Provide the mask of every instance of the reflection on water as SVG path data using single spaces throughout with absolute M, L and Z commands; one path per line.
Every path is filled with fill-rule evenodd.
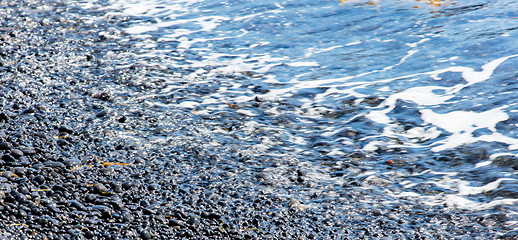
M 512 187 L 518 179 L 513 168 L 518 152 L 518 113 L 516 91 L 518 60 L 518 3 L 510 0 L 457 2 L 438 6 L 439 1 L 427 1 L 436 7 L 416 7 L 414 1 L 383 1 L 378 7 L 357 3 L 340 4 L 336 1 L 246 1 L 144 0 L 122 1 L 113 0 L 110 7 L 113 15 L 122 14 L 131 18 L 124 25 L 122 41 L 135 44 L 139 51 L 120 55 L 120 67 L 136 62 L 158 68 L 148 76 L 167 84 L 143 97 L 151 105 L 176 111 L 182 109 L 204 123 L 212 145 L 262 163 L 277 159 L 285 159 L 280 165 L 264 169 L 279 179 L 293 166 L 304 171 L 315 182 L 341 189 L 353 180 L 362 182 L 364 187 L 384 189 L 387 198 L 410 199 L 428 204 L 481 210 L 504 204 L 515 204 L 518 194 Z M 360 166 L 357 172 L 348 167 L 353 163 Z

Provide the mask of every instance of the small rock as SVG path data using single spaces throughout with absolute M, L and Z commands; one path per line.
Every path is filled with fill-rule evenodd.
M 81 165 L 81 161 L 76 159 L 66 159 L 63 163 L 66 167 L 70 168 L 76 166 Z
M 140 237 L 143 239 L 152 239 L 152 236 L 150 232 L 144 229 L 140 231 Z
M 15 174 L 19 176 L 25 176 L 27 171 L 27 169 L 23 167 L 17 167 L 13 168 Z
M 169 222 L 169 226 L 174 227 L 184 227 L 184 224 L 181 222 L 175 219 L 170 219 Z
M 221 218 L 221 215 L 217 213 L 212 212 L 210 213 L 209 213 L 207 218 L 210 219 L 215 219 L 217 220 Z
M 123 116 L 117 120 L 119 121 L 117 122 L 121 123 L 125 123 L 127 121 L 127 117 Z
M 12 146 L 11 145 L 10 143 L 6 142 L 1 142 L 0 145 L 0 150 L 10 150 Z
M 102 170 L 103 174 L 107 175 L 111 175 L 115 174 L 115 168 L 111 166 L 110 166 L 108 167 L 107 167 Z
M 157 190 L 159 190 L 160 189 L 160 185 L 153 183 L 152 185 L 151 183 L 148 187 L 148 190 L 152 191 Z
M 73 207 L 80 211 L 88 211 L 88 209 L 81 203 L 75 200 L 68 200 L 67 203 L 70 207 Z
M 200 221 L 195 216 L 191 216 L 186 222 L 188 224 L 194 227 L 196 227 L 200 225 Z
M 0 115 L 0 121 L 7 121 L 9 119 L 8 115 L 3 112 L 1 112 Z
M 122 216 L 123 223 L 124 222 L 133 222 L 134 218 L 132 214 L 126 213 L 125 212 Z
M 40 208 L 41 207 L 35 207 L 31 208 L 31 213 L 32 215 L 41 216 L 43 213 Z
M 94 238 L 95 236 L 95 235 L 92 231 L 88 230 L 87 229 L 84 233 L 85 238 L 90 239 Z
M 133 183 L 130 181 L 126 181 L 122 183 L 122 187 L 124 190 L 128 190 L 132 188 L 133 187 Z
M 54 169 L 64 169 L 65 167 L 65 165 L 63 163 L 51 161 L 48 161 L 44 163 L 45 167 L 48 167 Z
M 14 149 L 11 151 L 11 155 L 16 158 L 20 158 L 21 157 L 24 155 L 22 151 L 18 149 Z
M 26 109 L 21 113 L 23 114 L 27 114 L 34 113 L 36 111 L 34 107 L 30 107 Z
M 96 114 L 96 117 L 100 118 L 105 116 L 109 113 L 105 110 L 102 111 Z
M 74 132 L 72 128 L 66 125 L 63 125 L 59 127 L 58 130 L 60 132 L 64 133 L 73 134 L 73 132 Z
M 24 155 L 33 155 L 37 153 L 35 149 L 33 148 L 23 148 L 21 149 L 20 149 Z
M 94 191 L 94 193 L 101 194 L 105 194 L 109 191 L 108 190 L 103 184 L 99 183 L 99 184 L 94 185 L 93 189 Z
M 38 175 L 32 179 L 32 181 L 40 185 L 44 183 L 45 181 L 45 177 L 42 175 Z
M 14 173 L 10 171 L 6 171 L 2 173 L 2 176 L 8 179 L 11 179 L 15 177 Z
M 6 162 L 12 162 L 16 161 L 14 157 L 9 154 L 5 154 L 2 156 L 2 160 L 4 160 Z
M 123 192 L 122 185 L 120 183 L 116 182 L 112 182 L 111 184 L 111 188 L 112 188 L 114 192 L 118 193 L 122 193 Z

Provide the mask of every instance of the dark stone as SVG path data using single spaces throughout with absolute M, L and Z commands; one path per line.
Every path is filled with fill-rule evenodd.
M 32 179 L 33 182 L 38 184 L 40 185 L 45 183 L 45 177 L 42 175 L 38 175 Z
M 41 207 L 33 207 L 32 209 L 31 207 L 31 212 L 33 215 L 40 216 L 43 214 L 40 208 Z
M 10 171 L 6 171 L 2 173 L 2 176 L 10 180 L 11 179 L 15 177 L 14 173 Z
M 111 187 L 115 193 L 122 193 L 123 191 L 121 183 L 117 182 L 112 182 L 111 185 Z
M 63 163 L 66 167 L 71 168 L 76 166 L 81 165 L 81 161 L 76 159 L 67 159 L 63 161 Z
M 47 167 L 55 169 L 64 169 L 65 167 L 66 166 L 62 163 L 60 162 L 48 161 L 44 163 L 45 167 Z
M 97 195 L 91 194 L 87 194 L 85 198 L 85 201 L 88 203 L 92 203 L 96 201 L 97 199 Z
M 207 217 L 208 219 L 212 219 L 219 220 L 221 217 L 221 215 L 217 213 L 212 212 L 210 213 L 209 213 Z
M 50 212 L 55 213 L 59 213 L 61 212 L 59 208 L 55 205 L 48 205 L 46 206 L 49 211 Z
M 494 160 L 493 161 L 494 164 L 500 167 L 510 167 L 516 170 L 518 169 L 518 158 L 514 156 L 509 155 L 505 155 L 503 156 L 499 156 Z
M 161 189 L 160 188 L 160 185 L 156 184 L 153 183 L 153 184 L 148 185 L 148 190 L 152 191 L 157 190 Z
M 24 194 L 20 193 L 17 193 L 14 197 L 16 200 L 17 201 L 20 203 L 27 203 L 28 201 L 27 202 L 27 198 Z
M 134 220 L 134 216 L 132 214 L 128 213 L 124 213 L 122 216 L 122 221 L 125 222 L 133 222 Z
M 12 146 L 11 145 L 10 143 L 6 142 L 1 142 L 0 145 L 0 150 L 10 150 Z
M 113 197 L 108 201 L 106 202 L 116 210 L 121 210 L 124 206 L 124 204 L 121 199 L 117 197 L 118 198 L 113 198 Z
M 16 158 L 19 158 L 23 156 L 24 155 L 22 151 L 18 149 L 14 149 L 12 150 L 11 151 L 11 155 Z
M 96 114 L 96 117 L 100 118 L 106 116 L 108 112 L 104 110 Z
M 19 209 L 18 212 L 18 217 L 21 218 L 26 218 L 28 214 L 27 213 L 26 211 Z
M 6 162 L 12 162 L 16 161 L 14 157 L 13 157 L 9 154 L 5 154 L 2 156 L 2 160 L 4 160 Z
M 106 167 L 102 170 L 103 174 L 107 175 L 111 175 L 115 174 L 115 168 L 111 166 L 107 167 Z
M 170 219 L 169 222 L 169 226 L 174 227 L 184 227 L 184 224 L 181 222 L 175 219 Z
M 124 190 L 128 190 L 132 188 L 133 187 L 133 183 L 130 181 L 126 181 L 121 184 L 123 185 L 121 185 Z
M 110 99 L 111 98 L 111 94 L 108 92 L 104 92 L 97 94 L 95 97 L 101 100 L 106 101 Z
M 22 148 L 21 150 L 24 155 L 33 155 L 37 153 L 35 149 L 31 148 Z
M 0 121 L 7 121 L 9 118 L 7 114 L 3 112 L 1 112 L 0 115 Z
M 87 229 L 84 233 L 85 238 L 90 239 L 94 238 L 95 236 L 95 235 L 92 231 L 88 230 Z
M 140 231 L 140 237 L 145 240 L 148 239 L 152 239 L 152 234 L 148 231 L 144 229 Z
M 70 207 L 73 207 L 80 211 L 88 211 L 88 209 L 81 203 L 75 200 L 68 200 L 67 203 Z
M 74 131 L 71 127 L 64 125 L 63 125 L 59 127 L 58 130 L 60 132 L 64 133 L 73 134 L 74 132 Z
M 186 222 L 188 224 L 194 227 L 196 227 L 200 225 L 200 221 L 195 216 L 191 216 Z
M 30 107 L 26 109 L 21 113 L 23 114 L 27 114 L 34 113 L 36 111 L 34 107 Z
M 17 167 L 13 168 L 15 174 L 19 176 L 25 176 L 27 172 L 27 169 L 23 167 Z
M 93 189 L 94 191 L 94 193 L 101 194 L 105 194 L 109 191 L 108 190 L 103 184 L 99 183 L 99 184 L 94 185 Z

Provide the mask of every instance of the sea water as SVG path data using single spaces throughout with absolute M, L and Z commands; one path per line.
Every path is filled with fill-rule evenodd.
M 387 202 L 408 199 L 430 205 L 442 205 L 458 209 L 484 210 L 503 205 L 514 206 L 518 200 L 518 91 L 518 2 L 510 0 L 451 1 L 441 6 L 431 6 L 421 2 L 388 0 L 373 4 L 363 1 L 343 4 L 338 1 L 324 0 L 263 0 L 259 1 L 179 0 L 110 0 L 102 6 L 110 11 L 103 19 L 119 16 L 127 17 L 119 30 L 104 35 L 135 46 L 137 50 L 120 55 L 117 67 L 122 68 L 136 62 L 157 68 L 146 77 L 164 82 L 157 90 L 141 96 L 151 106 L 176 111 L 180 110 L 201 121 L 208 145 L 247 156 L 253 166 L 261 166 L 277 184 L 282 184 L 286 164 L 304 170 L 308 178 L 339 193 L 350 179 L 361 181 L 361 187 L 378 187 Z M 350 162 L 363 171 L 337 171 L 335 166 L 343 166 Z M 272 159 L 285 159 L 273 167 L 262 164 Z M 83 5 L 89 8 L 97 7 L 95 2 L 85 1 Z M 161 139 L 165 142 L 178 138 L 172 136 Z M 310 194 L 311 190 L 301 190 L 299 194 Z

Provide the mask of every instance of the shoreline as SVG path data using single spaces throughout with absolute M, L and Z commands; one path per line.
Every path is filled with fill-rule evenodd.
M 280 182 L 266 169 L 287 163 L 249 159 L 245 156 L 219 157 L 228 154 L 202 148 L 193 125 L 203 125 L 203 120 L 195 119 L 182 109 L 173 112 L 147 106 L 144 99 L 138 99 L 139 91 L 152 91 L 164 83 L 146 78 L 144 74 L 159 70 L 133 62 L 129 68 L 117 68 L 115 54 L 136 51 L 132 43 L 120 44 L 108 35 L 123 20 L 116 18 L 94 22 L 87 21 L 93 17 L 102 19 L 104 12 L 81 9 L 68 2 L 44 1 L 0 2 L 4 8 L 1 33 L 0 124 L 0 202 L 0 238 L 13 239 L 292 239 L 345 239 L 349 238 L 428 239 L 461 237 L 474 238 L 514 238 L 513 233 L 498 224 L 509 220 L 506 213 L 489 213 L 487 218 L 481 219 L 467 211 L 454 210 L 439 206 L 431 207 L 409 201 L 396 204 L 386 204 L 383 198 L 371 199 L 367 192 L 376 190 L 358 188 L 358 182 L 351 181 L 346 183 L 350 190 L 338 196 L 326 196 L 326 187 L 308 182 L 305 172 L 291 169 L 292 179 Z M 309 197 L 301 190 L 298 198 L 286 197 L 286 192 L 296 196 L 299 189 L 321 188 L 320 193 Z M 339 166 L 344 171 L 362 171 L 361 163 Z M 176 141 L 160 141 L 166 134 L 179 134 Z M 245 164 L 256 166 L 255 172 L 241 166 Z

